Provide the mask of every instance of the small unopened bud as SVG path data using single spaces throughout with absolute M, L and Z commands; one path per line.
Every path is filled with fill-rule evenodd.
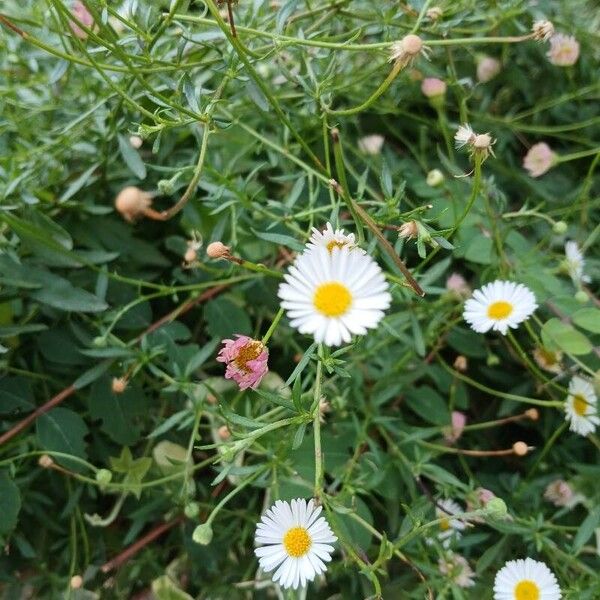
M 492 144 L 492 140 L 491 136 L 487 133 L 481 134 L 476 135 L 473 141 L 473 148 L 480 150 L 485 150 L 490 148 Z
M 150 194 L 134 186 L 127 186 L 117 196 L 115 200 L 115 208 L 127 222 L 132 222 L 143 215 L 150 207 L 152 202 Z
M 220 439 L 225 441 L 231 437 L 231 433 L 227 425 L 223 425 L 218 428 L 217 433 Z
M 408 64 L 422 52 L 424 47 L 422 39 L 418 36 L 414 34 L 409 34 L 401 40 L 394 43 L 391 48 L 390 61 L 395 62 L 402 67 L 404 67 Z
M 136 149 L 138 149 L 142 146 L 143 142 L 142 138 L 137 135 L 133 135 L 129 137 L 129 142 L 132 147 Z
M 502 66 L 499 60 L 488 56 L 481 56 L 477 63 L 477 68 L 476 72 L 478 81 L 481 83 L 485 83 L 496 77 L 500 73 Z
M 566 222 L 562 221 L 558 221 L 554 223 L 553 228 L 553 232 L 560 235 L 566 233 L 566 232 L 568 228 L 568 224 Z
M 192 247 L 188 247 L 184 255 L 184 261 L 187 263 L 191 263 L 195 262 L 197 258 L 197 254 L 196 250 Z
M 38 462 L 39 466 L 43 468 L 50 468 L 54 465 L 54 461 L 49 455 L 45 454 L 44 454 L 39 457 Z
M 169 196 L 175 192 L 175 188 L 173 180 L 169 179 L 162 179 L 157 182 L 157 187 L 160 194 Z
M 198 516 L 200 507 L 198 503 L 196 502 L 190 502 L 185 506 L 184 511 L 184 513 L 187 518 L 192 519 L 196 518 Z
M 575 295 L 575 299 L 578 303 L 582 304 L 586 304 L 589 300 L 588 295 L 584 290 L 579 290 Z
M 75 575 L 71 578 L 70 583 L 70 585 L 71 589 L 79 589 L 82 587 L 83 583 L 83 578 L 79 575 Z
M 418 225 L 415 220 L 404 223 L 400 228 L 398 233 L 399 237 L 406 239 L 412 239 L 417 237 L 418 233 Z
M 223 258 L 229 256 L 230 248 L 219 241 L 210 243 L 207 247 L 206 252 L 209 257 L 214 259 Z
M 445 178 L 443 173 L 438 169 L 433 169 L 428 172 L 426 180 L 427 184 L 431 187 L 436 187 L 442 184 Z
M 423 47 L 423 43 L 421 38 L 417 35 L 413 34 L 409 34 L 403 38 L 402 42 L 404 50 L 408 53 L 412 55 L 417 55 L 421 51 Z
M 206 523 L 197 526 L 192 534 L 192 538 L 195 543 L 202 545 L 208 545 L 212 540 L 213 536 L 213 532 L 210 524 Z
M 430 20 L 435 21 L 439 19 L 443 14 L 443 10 L 442 8 L 438 6 L 434 6 L 427 10 L 426 15 Z
M 535 408 L 531 408 L 527 410 L 526 409 L 525 413 L 528 418 L 533 421 L 537 421 L 539 418 L 539 411 Z
M 498 519 L 502 518 L 506 516 L 508 511 L 506 504 L 502 499 L 498 497 L 494 497 L 488 501 L 485 505 L 485 509 L 487 513 L 490 517 L 494 519 Z
M 468 368 L 468 362 L 467 358 L 463 355 L 458 355 L 455 360 L 453 365 L 456 370 L 462 372 L 466 372 Z
M 421 89 L 422 93 L 428 98 L 432 99 L 440 96 L 444 96 L 447 90 L 447 86 L 445 82 L 437 78 L 428 77 L 422 80 Z
M 102 486 L 106 486 L 111 482 L 112 478 L 112 472 L 107 469 L 100 469 L 96 472 L 95 477 L 96 481 Z
M 513 452 L 518 456 L 524 456 L 529 452 L 529 448 L 528 445 L 524 442 L 520 441 L 513 443 Z
M 120 394 L 124 392 L 128 384 L 128 379 L 124 377 L 112 378 L 111 386 L 112 392 L 116 394 Z
M 552 22 L 548 20 L 539 20 L 533 23 L 532 30 L 532 34 L 534 38 L 539 41 L 546 41 L 551 38 L 555 31 L 554 26 Z
M 213 405 L 217 403 L 217 399 L 213 394 L 209 393 L 208 392 L 206 396 L 206 400 L 209 404 L 213 404 Z

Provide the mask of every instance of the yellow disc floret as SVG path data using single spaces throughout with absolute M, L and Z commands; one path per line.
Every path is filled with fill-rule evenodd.
M 540 590 L 538 585 L 532 581 L 528 580 L 521 580 L 516 586 L 514 592 L 515 600 L 540 600 Z
M 338 317 L 345 314 L 348 310 L 352 302 L 352 295 L 346 286 L 337 282 L 327 282 L 319 286 L 316 290 L 313 299 L 313 303 L 316 309 L 322 314 L 328 317 Z
M 312 544 L 311 538 L 307 530 L 303 527 L 296 526 L 289 529 L 285 534 L 283 538 L 283 544 L 288 555 L 295 558 L 301 557 L 308 553 Z
M 581 394 L 574 394 L 573 399 L 573 408 L 576 413 L 580 416 L 586 415 L 587 411 L 588 403 L 585 397 Z
M 513 305 L 506 301 L 500 300 L 493 303 L 489 305 L 488 310 L 488 317 L 495 320 L 499 320 L 507 318 L 513 311 Z

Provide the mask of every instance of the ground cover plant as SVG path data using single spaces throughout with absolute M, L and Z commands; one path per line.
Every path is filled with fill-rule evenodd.
M 599 207 L 600 116 L 598 71 L 600 16 L 594 2 L 579 0 L 400 1 L 338 0 L 126 0 L 4 0 L 0 10 L 0 542 L 0 593 L 3 598 L 141 599 L 331 598 L 551 600 L 600 598 L 600 477 L 597 397 L 600 390 Z

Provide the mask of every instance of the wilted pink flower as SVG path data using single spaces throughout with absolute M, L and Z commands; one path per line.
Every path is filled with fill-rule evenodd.
M 255 389 L 259 384 L 268 371 L 268 351 L 262 342 L 243 335 L 236 335 L 236 340 L 227 339 L 223 340 L 223 346 L 216 360 L 227 364 L 225 375 L 226 379 L 234 379 L 238 384 L 241 391 L 249 388 Z
M 447 576 L 458 586 L 464 588 L 472 587 L 475 583 L 473 579 L 474 575 L 475 575 L 468 562 L 464 557 L 450 552 L 446 558 L 440 558 L 438 562 L 438 567 L 441 574 Z
M 488 82 L 499 74 L 502 68 L 499 60 L 488 56 L 484 56 L 477 62 L 477 78 L 479 82 L 484 83 Z
M 471 294 L 471 290 L 466 281 L 460 274 L 456 273 L 452 273 L 448 278 L 446 282 L 446 289 L 451 292 L 460 297 L 468 298 Z
M 447 87 L 445 82 L 437 78 L 425 78 L 422 82 L 421 87 L 421 91 L 427 98 L 431 98 L 444 95 L 446 92 Z
M 531 147 L 523 159 L 523 166 L 529 173 L 531 177 L 539 177 L 548 171 L 554 164 L 556 159 L 556 155 L 546 143 L 540 142 Z
M 456 442 L 461 436 L 467 421 L 466 415 L 459 411 L 453 411 L 451 415 L 451 426 L 445 429 L 443 433 L 444 437 L 447 442 L 451 444 Z
M 93 18 L 84 4 L 80 0 L 75 0 L 72 6 L 71 12 L 74 17 L 84 25 L 89 28 L 92 28 L 94 23 Z M 71 20 L 70 26 L 72 31 L 79 39 L 87 39 L 87 34 L 78 24 Z
M 546 487 L 544 494 L 544 498 L 556 506 L 560 507 L 569 506 L 573 500 L 574 496 L 574 492 L 567 482 L 563 480 L 555 480 Z
M 551 47 L 547 54 L 549 61 L 556 66 L 572 66 L 577 62 L 580 50 L 580 46 L 576 39 L 572 36 L 565 35 L 560 33 L 551 37 L 550 42 Z

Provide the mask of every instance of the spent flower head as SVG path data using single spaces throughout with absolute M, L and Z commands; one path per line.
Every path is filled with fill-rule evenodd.
M 216 360 L 227 365 L 225 375 L 226 379 L 232 379 L 239 385 L 240 391 L 249 388 L 256 389 L 268 371 L 268 350 L 260 340 L 256 340 L 244 335 L 237 334 L 235 340 L 229 339 L 223 340 L 223 347 L 220 351 Z
M 539 41 L 546 41 L 550 39 L 554 34 L 555 29 L 553 24 L 551 21 L 543 19 L 534 22 L 532 28 L 532 34 L 533 38 Z
M 547 54 L 549 61 L 556 66 L 566 67 L 574 65 L 578 60 L 580 52 L 580 47 L 579 43 L 574 37 L 559 33 L 552 36 L 550 40 L 550 48 Z
M 523 160 L 523 167 L 528 171 L 530 176 L 536 178 L 544 174 L 555 165 L 558 157 L 552 150 L 549 145 L 544 142 L 539 142 L 541 143 L 534 144 L 528 151 Z

